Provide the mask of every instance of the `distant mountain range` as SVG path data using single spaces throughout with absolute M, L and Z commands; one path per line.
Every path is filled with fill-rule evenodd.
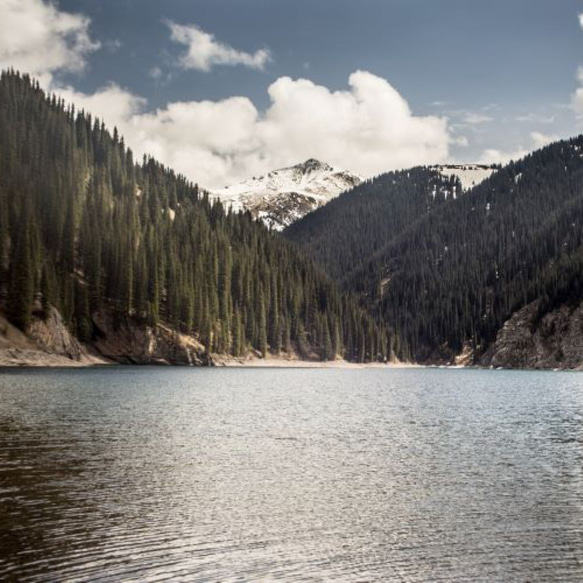
M 363 178 L 353 172 L 339 169 L 315 159 L 310 159 L 300 164 L 271 171 L 266 175 L 252 178 L 239 184 L 210 192 L 211 196 L 219 198 L 226 207 L 230 207 L 234 210 L 248 210 L 256 218 L 261 219 L 267 226 L 280 231 L 312 211 L 322 206 L 340 194 L 362 183 Z

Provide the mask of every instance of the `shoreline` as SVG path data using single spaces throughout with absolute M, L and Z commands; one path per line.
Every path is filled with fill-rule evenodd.
M 469 369 L 488 370 L 508 370 L 562 372 L 583 372 L 583 367 L 573 368 L 517 368 L 487 367 L 463 364 L 423 364 L 404 362 L 386 362 L 355 363 L 343 360 L 327 361 L 301 360 L 297 358 L 271 355 L 264 359 L 256 356 L 237 358 L 215 354 L 211 355 L 212 365 L 190 365 L 162 360 L 139 363 L 109 361 L 92 354 L 84 354 L 78 359 L 68 357 L 62 354 L 19 348 L 0 348 L 0 370 L 52 368 L 57 369 L 73 368 L 77 369 L 90 368 L 101 368 L 135 366 L 179 367 L 184 368 L 237 368 L 260 369 L 327 369 L 350 370 L 378 369 L 391 370 L 418 369 L 448 369 L 465 370 Z
M 117 366 L 179 366 L 188 368 L 188 365 L 164 361 L 140 364 L 122 363 L 100 358 L 95 355 L 84 355 L 79 359 L 70 358 L 65 355 L 41 351 L 18 348 L 0 349 L 0 369 L 29 368 L 87 368 Z M 343 360 L 327 361 L 302 360 L 297 358 L 290 358 L 270 356 L 264 359 L 256 357 L 246 358 L 236 358 L 212 354 L 212 364 L 206 368 L 294 368 L 317 369 L 364 369 L 368 368 L 389 369 L 426 368 L 425 365 L 401 362 L 387 362 L 355 363 Z
M 343 360 L 327 361 L 314 361 L 294 359 L 288 359 L 281 357 L 268 357 L 265 359 L 256 358 L 248 359 L 226 359 L 216 358 L 215 367 L 236 368 L 299 368 L 312 369 L 316 368 L 329 369 L 364 369 L 369 368 L 392 369 L 417 368 L 425 368 L 425 366 L 420 364 L 396 362 L 380 363 L 381 362 L 361 363 L 355 363 Z

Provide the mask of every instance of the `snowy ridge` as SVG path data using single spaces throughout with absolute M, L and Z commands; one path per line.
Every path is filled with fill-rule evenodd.
M 437 165 L 432 167 L 439 171 L 445 177 L 455 176 L 460 180 L 463 190 L 466 191 L 476 186 L 491 176 L 497 170 L 497 166 L 476 164 L 453 164 L 449 165 Z
M 360 184 L 364 180 L 355 173 L 338 169 L 314 159 L 310 159 L 305 162 L 297 165 L 272 171 L 266 175 L 252 178 L 242 183 L 211 192 L 210 196 L 221 200 L 224 205 L 236 211 L 249 210 L 255 218 L 261 218 L 266 225 L 277 230 L 282 230 L 308 213 L 325 204 L 343 192 Z

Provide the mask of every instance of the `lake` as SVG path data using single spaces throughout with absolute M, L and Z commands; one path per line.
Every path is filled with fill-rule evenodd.
M 583 580 L 583 373 L 416 369 L 201 369 L 138 367 L 114 367 L 101 369 L 0 371 L 0 580 L 37 581 L 249 581 L 568 581 Z

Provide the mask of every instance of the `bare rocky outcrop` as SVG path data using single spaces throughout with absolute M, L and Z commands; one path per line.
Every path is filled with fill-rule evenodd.
M 97 338 L 93 344 L 94 348 L 105 358 L 118 363 L 127 364 L 170 364 L 194 366 L 204 366 L 213 365 L 212 361 L 205 353 L 204 347 L 196 338 L 177 332 L 162 324 L 152 327 L 138 324 L 131 320 L 127 320 L 121 324 L 116 324 L 110 312 L 100 312 L 92 318 L 97 331 Z
M 63 321 L 60 312 L 53 307 L 50 307 L 46 318 L 34 317 L 27 332 L 29 338 L 35 342 L 40 348 L 49 354 L 55 354 L 79 362 L 96 363 L 100 360 L 89 353 L 86 347 L 81 344 L 70 332 Z
M 65 325 L 59 312 L 52 307 L 45 319 L 34 315 L 27 334 L 18 329 L 8 322 L 4 316 L 0 313 L 0 366 L 87 366 L 97 364 L 105 364 L 104 360 L 93 354 L 73 337 Z
M 34 315 L 26 334 L 12 325 L 4 316 L 0 313 L 0 366 L 87 366 L 116 363 L 125 364 L 169 364 L 198 366 L 213 365 L 213 360 L 205 354 L 205 348 L 196 338 L 176 332 L 162 324 L 150 327 L 130 319 L 117 325 L 109 312 L 100 312 L 93 317 L 96 334 L 92 343 L 83 344 L 71 334 L 58 311 L 54 308 L 50 308 L 47 316 Z
M 573 306 L 563 305 L 539 317 L 540 301 L 537 300 L 518 311 L 507 321 L 498 333 L 495 341 L 488 349 L 479 361 L 479 365 L 499 368 L 568 369 L 583 369 L 583 303 Z

